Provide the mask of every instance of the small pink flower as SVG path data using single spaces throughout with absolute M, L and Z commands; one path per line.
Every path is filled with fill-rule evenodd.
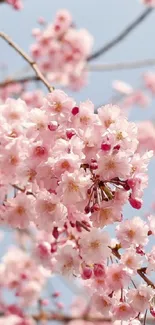
M 139 286 L 138 289 L 130 289 L 127 295 L 129 304 L 138 312 L 142 312 L 149 307 L 150 303 L 150 301 L 154 295 L 154 290 L 150 287 L 143 284 Z
M 110 290 L 115 291 L 122 289 L 125 286 L 129 283 L 130 279 L 129 275 L 128 274 L 125 270 L 123 266 L 122 265 L 112 264 L 112 265 L 108 267 L 107 271 L 107 275 L 106 277 L 108 286 Z
M 123 265 L 130 269 L 134 271 L 134 272 L 141 267 L 143 260 L 143 259 L 140 254 L 139 256 L 138 254 L 137 254 L 134 248 L 130 248 L 126 250 L 121 256 L 121 261 Z
M 110 249 L 108 246 L 110 242 L 109 235 L 108 237 L 108 233 L 102 231 L 101 233 L 98 229 L 93 229 L 89 232 L 81 234 L 79 242 L 80 249 L 80 253 L 82 257 L 86 263 L 99 263 L 106 259 L 110 254 Z
M 130 306 L 131 305 L 125 302 L 122 302 L 120 303 L 116 306 L 114 306 L 113 311 L 113 315 L 114 319 L 118 320 L 122 320 L 122 321 L 126 320 L 130 320 L 129 319 L 136 316 L 136 313 L 134 309 Z
M 130 247 L 130 245 L 136 246 L 141 245 L 142 242 L 144 246 L 145 245 L 146 245 L 148 241 L 148 231 L 149 229 L 147 224 L 139 217 L 134 217 L 134 218 L 130 220 L 126 220 L 121 223 L 121 224 L 117 226 L 117 237 L 120 242 L 122 247 L 126 248 Z
M 66 245 L 59 250 L 55 258 L 56 258 L 56 262 L 54 266 L 54 271 L 61 274 L 65 276 L 70 276 L 79 272 L 80 263 L 80 259 L 76 250 L 70 245 Z

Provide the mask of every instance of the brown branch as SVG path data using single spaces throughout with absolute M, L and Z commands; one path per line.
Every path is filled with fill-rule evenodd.
M 111 318 L 106 318 L 102 317 L 102 318 L 88 316 L 82 317 L 84 316 L 75 317 L 66 315 L 58 314 L 53 314 L 43 313 L 39 315 L 34 315 L 33 318 L 34 320 L 39 321 L 56 321 L 60 322 L 67 323 L 71 321 L 84 320 L 84 321 L 97 322 L 101 323 L 103 322 L 107 322 L 111 323 Z
M 15 79 L 11 78 L 11 77 L 4 80 L 4 81 L 0 83 L 0 88 L 3 88 L 8 86 L 11 85 L 18 83 L 22 83 L 23 84 L 27 82 L 38 81 L 40 81 L 40 78 L 39 77 L 34 75 L 35 76 L 31 76 L 23 77 Z
M 95 59 L 109 51 L 111 49 L 118 44 L 128 36 L 138 25 L 144 21 L 146 17 L 150 15 L 153 10 L 153 8 L 148 8 L 146 9 L 132 22 L 119 34 L 113 39 L 107 43 L 102 47 L 98 50 L 88 57 L 87 61 L 91 61 L 94 59 Z
M 31 66 L 35 73 L 38 79 L 47 87 L 48 91 L 52 92 L 54 89 L 46 79 L 41 72 L 38 67 L 36 63 L 36 62 L 33 61 L 32 58 L 27 55 L 17 44 L 13 42 L 11 38 L 3 32 L 0 32 L 0 37 L 5 41 L 21 56 L 22 56 L 25 61 Z
M 113 324 L 113 320 L 110 318 L 100 317 L 90 316 L 88 315 L 84 316 L 82 315 L 78 317 L 71 316 L 59 314 L 48 314 L 43 312 L 42 314 L 36 315 L 33 316 L 33 319 L 37 321 L 56 321 L 64 323 L 69 323 L 67 322 L 81 320 L 93 323 L 103 323 L 105 322 Z M 152 317 L 148 317 L 147 320 L 148 323 L 150 324 L 154 324 L 154 320 Z M 141 323 L 143 323 L 143 320 L 145 319 L 140 319 Z

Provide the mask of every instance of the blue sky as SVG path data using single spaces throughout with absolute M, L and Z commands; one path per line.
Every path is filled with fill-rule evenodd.
M 97 49 L 109 40 L 118 34 L 121 30 L 144 10 L 144 6 L 137 0 L 82 0 L 59 0 L 55 1 L 51 0 L 24 0 L 24 11 L 17 12 L 7 5 L 0 4 L 0 29 L 7 33 L 15 41 L 28 53 L 29 47 L 33 40 L 31 36 L 32 28 L 36 27 L 38 17 L 43 16 L 47 21 L 51 22 L 57 10 L 64 8 L 70 9 L 77 27 L 82 27 L 87 28 L 94 37 L 94 49 Z M 154 40 L 155 20 L 155 12 L 153 12 L 143 23 L 122 42 L 105 55 L 93 62 L 108 63 L 151 58 L 155 57 L 155 44 Z M 81 101 L 89 98 L 96 105 L 106 102 L 112 95 L 112 90 L 111 85 L 113 80 L 118 79 L 126 81 L 136 87 L 141 83 L 141 74 L 147 69 L 138 69 L 140 70 L 105 72 L 94 72 L 90 74 L 88 85 L 78 93 L 71 93 L 68 89 L 68 94 L 74 95 L 77 101 Z M 9 72 L 13 73 L 23 68 L 25 64 L 23 61 L 4 41 L 0 40 L 0 63 L 7 63 Z M 130 216 L 142 214 L 147 210 L 154 197 L 154 177 L 151 176 L 154 174 L 154 163 L 152 161 L 149 174 L 151 175 L 149 185 L 149 189 L 145 191 L 145 202 L 144 207 L 140 213 L 135 212 L 133 209 L 128 207 L 125 211 L 125 214 Z M 131 115 L 132 120 L 142 120 L 154 117 L 154 103 L 153 101 L 151 107 L 147 109 L 135 108 Z M 63 294 L 63 298 L 71 297 L 65 286 L 59 281 L 53 282 L 59 289 L 62 288 Z M 11 242 L 11 232 L 9 231 L 3 244 L 0 249 L 0 254 L 2 254 L 7 245 Z

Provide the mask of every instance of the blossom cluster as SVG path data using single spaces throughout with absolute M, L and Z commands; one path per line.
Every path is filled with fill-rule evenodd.
M 127 221 L 123 215 L 123 207 L 128 201 L 133 208 L 140 209 L 142 205 L 143 191 L 147 185 L 147 167 L 152 154 L 151 150 L 142 154 L 137 152 L 138 145 L 136 125 L 128 121 L 118 106 L 112 105 L 101 106 L 95 114 L 93 103 L 89 100 L 82 102 L 78 105 L 75 101 L 61 90 L 55 90 L 43 99 L 38 108 L 31 108 L 22 100 L 7 99 L 5 103 L 0 106 L 1 113 L 0 118 L 0 199 L 2 203 L 0 210 L 0 221 L 2 225 L 8 225 L 14 228 L 26 229 L 32 226 L 37 232 L 33 253 L 34 261 L 29 259 L 23 252 L 17 254 L 10 252 L 8 256 L 4 258 L 3 265 L 0 269 L 0 283 L 8 288 L 13 285 L 23 304 L 32 303 L 38 296 L 45 280 L 45 275 L 41 272 L 40 265 L 54 274 L 76 277 L 82 282 L 88 291 L 95 310 L 114 320 L 132 320 L 136 318 L 148 308 L 153 308 L 151 302 L 155 293 L 154 285 L 146 281 L 139 284 L 136 288 L 130 287 L 131 279 L 138 271 L 145 267 L 145 273 L 154 271 L 155 260 L 154 247 L 149 255 L 144 251 L 150 235 L 154 235 L 155 226 L 151 216 L 144 222 L 139 216 Z M 109 225 L 115 225 L 116 241 L 111 240 L 108 231 Z M 113 263 L 112 254 L 118 259 L 118 263 Z M 123 250 L 121 256 L 119 252 L 120 247 Z M 17 260 L 11 258 L 18 255 Z M 17 269 L 13 274 L 10 270 Z
M 87 73 L 85 69 L 87 59 L 91 52 L 93 43 L 93 39 L 89 32 L 85 29 L 77 29 L 73 21 L 71 14 L 66 10 L 61 10 L 57 12 L 55 19 L 53 23 L 46 26 L 42 29 L 37 28 L 33 30 L 33 35 L 36 41 L 31 47 L 31 54 L 38 64 L 42 72 L 46 74 L 50 81 L 60 84 L 64 86 L 68 86 L 75 90 L 80 88 L 86 84 L 87 78 Z
M 1 178 L 1 200 L 5 197 L 9 184 L 16 188 L 21 188 L 21 192 L 12 199 L 6 201 L 1 210 L 1 221 L 12 226 L 26 228 L 32 220 L 40 230 L 50 230 L 63 225 L 67 218 L 72 223 L 84 221 L 91 222 L 96 228 L 101 228 L 108 224 L 122 220 L 122 209 L 125 203 L 129 202 L 135 208 L 139 209 L 142 204 L 143 189 L 147 186 L 147 165 L 153 152 L 148 152 L 142 155 L 136 153 L 138 143 L 137 138 L 137 130 L 135 124 L 127 121 L 117 106 L 103 106 L 98 109 L 98 114 L 94 114 L 94 105 L 89 101 L 83 102 L 77 107 L 74 100 L 66 95 L 63 91 L 55 90 L 44 99 L 43 104 L 40 108 L 28 109 L 24 101 L 9 99 L 1 107 L 1 128 L 0 132 L 1 148 L 0 158 Z
M 2 292 L 3 288 L 10 290 L 13 290 L 15 295 L 18 299 L 18 305 L 21 308 L 32 306 L 39 298 L 47 278 L 48 274 L 42 267 L 35 262 L 29 254 L 25 252 L 18 248 L 11 248 L 7 253 L 2 259 L 0 266 L 0 289 Z

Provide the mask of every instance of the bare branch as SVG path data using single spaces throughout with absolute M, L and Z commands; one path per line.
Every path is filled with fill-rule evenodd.
M 52 92 L 54 89 L 46 79 L 41 72 L 38 67 L 36 63 L 36 62 L 33 61 L 32 58 L 27 55 L 17 44 L 13 42 L 11 38 L 3 32 L 0 32 L 0 37 L 12 47 L 16 52 L 20 54 L 27 63 L 31 66 L 35 73 L 38 79 L 47 87 L 48 91 Z
M 122 70 L 133 69 L 137 69 L 151 66 L 155 66 L 155 59 L 144 59 L 146 60 L 142 60 L 127 62 L 122 62 L 107 64 L 109 63 L 101 64 L 91 64 L 87 66 L 88 70 L 93 71 L 100 71 L 98 72 L 107 71 Z
M 124 39 L 141 23 L 153 12 L 153 8 L 147 8 L 137 18 L 126 27 L 125 28 L 124 30 L 113 39 L 107 43 L 102 47 L 98 50 L 88 57 L 87 61 L 92 61 L 92 60 L 97 58 L 107 52 L 122 41 Z

